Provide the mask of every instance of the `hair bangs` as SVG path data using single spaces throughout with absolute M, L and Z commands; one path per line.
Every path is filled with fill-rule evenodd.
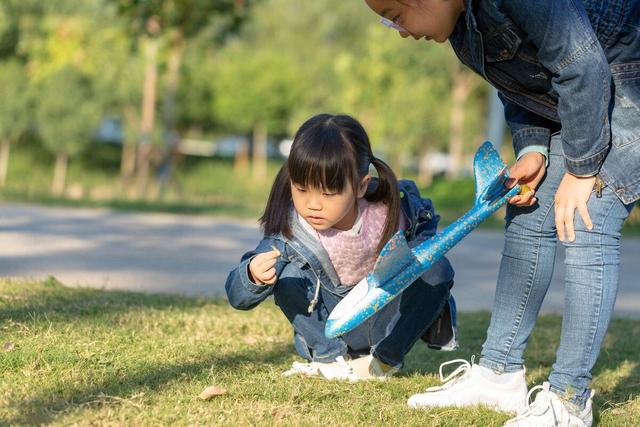
M 341 192 L 346 189 L 349 182 L 354 189 L 357 182 L 357 172 L 354 168 L 355 163 L 355 151 L 350 143 L 344 139 L 339 131 L 329 124 L 318 132 L 310 132 L 316 135 L 307 135 L 294 142 L 288 161 L 291 181 L 305 188 L 310 187 L 332 192 Z

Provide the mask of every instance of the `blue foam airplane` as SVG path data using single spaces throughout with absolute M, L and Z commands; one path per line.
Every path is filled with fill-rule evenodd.
M 382 250 L 371 273 L 358 283 L 334 309 L 326 322 L 325 335 L 330 338 L 340 336 L 354 329 L 400 294 L 464 237 L 511 198 L 520 192 L 520 185 L 510 189 L 506 187 L 508 169 L 490 142 L 485 142 L 477 151 L 474 158 L 475 191 L 475 205 L 464 215 L 431 238 L 411 247 L 407 243 L 403 230 L 396 233 Z

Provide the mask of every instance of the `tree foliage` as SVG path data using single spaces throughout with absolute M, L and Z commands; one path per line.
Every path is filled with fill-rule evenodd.
M 29 86 L 27 81 L 24 65 L 15 60 L 6 61 L 0 62 L 0 98 L 2 101 L 0 104 L 0 140 L 13 143 L 19 139 L 26 131 L 30 123 L 30 118 L 31 114 L 29 98 L 27 95 Z
M 36 120 L 38 130 L 46 147 L 53 153 L 63 153 L 69 156 L 73 156 L 79 153 L 90 141 L 100 119 L 100 105 L 96 102 L 91 81 L 78 70 L 70 66 L 66 66 L 42 79 L 37 86 Z
M 247 134 L 261 126 L 274 136 L 291 135 L 305 119 L 320 112 L 347 113 L 361 120 L 371 137 L 375 151 L 400 168 L 431 151 L 446 151 L 451 140 L 477 141 L 482 133 L 484 91 L 475 79 L 463 102 L 463 132 L 452 132 L 451 110 L 460 111 L 460 96 L 452 103 L 453 87 L 459 84 L 451 64 L 458 63 L 448 46 L 402 39 L 395 32 L 379 24 L 378 18 L 360 2 L 337 0 L 310 1 L 278 0 L 60 0 L 51 3 L 38 0 L 3 0 L 0 4 L 0 61 L 24 64 L 24 77 L 38 103 L 38 128 L 43 128 L 51 151 L 65 150 L 72 156 L 79 141 L 67 147 L 54 143 L 46 124 L 54 106 L 44 93 L 58 91 L 56 79 L 70 79 L 66 84 L 80 88 L 91 115 L 117 117 L 123 124 L 131 165 L 137 165 L 135 144 L 139 141 L 168 140 L 192 132 L 203 137 L 228 132 Z M 79 107 L 74 115 L 82 115 Z

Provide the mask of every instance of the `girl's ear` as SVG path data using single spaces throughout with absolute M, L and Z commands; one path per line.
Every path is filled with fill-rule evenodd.
M 362 179 L 359 185 L 359 187 L 357 191 L 357 198 L 363 198 L 366 193 L 368 186 L 369 183 L 371 179 L 371 176 L 367 174 Z

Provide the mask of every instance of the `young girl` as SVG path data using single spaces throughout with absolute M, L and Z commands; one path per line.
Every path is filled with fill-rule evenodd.
M 374 11 L 391 21 L 385 24 L 398 30 L 401 36 L 442 42 L 449 40 L 458 58 L 498 89 L 512 134 L 517 161 L 511 169 L 511 177 L 535 190 L 513 198 L 507 211 L 504 249 L 491 321 L 478 366 L 465 362 L 457 372 L 465 372 L 444 385 L 410 397 L 411 407 L 456 406 L 486 404 L 508 411 L 524 407 L 524 411 L 506 425 L 521 426 L 592 425 L 592 372 L 612 314 L 618 285 L 620 233 L 624 221 L 640 196 L 640 0 L 503 0 L 365 0 Z M 566 249 L 565 309 L 560 344 L 552 371 L 531 406 L 525 405 L 527 396 L 522 357 L 552 276 L 557 239 L 562 240 Z
M 358 328 L 343 337 L 328 340 L 324 334 L 326 318 L 336 305 L 373 267 L 379 252 L 392 235 L 402 226 L 409 239 L 434 235 L 439 217 L 434 214 L 430 200 L 420 198 L 415 183 L 404 181 L 398 183 L 391 168 L 373 155 L 366 132 L 356 120 L 346 115 L 321 114 L 309 119 L 296 133 L 289 158 L 276 176 L 261 222 L 265 236 L 256 249 L 244 255 L 238 267 L 230 273 L 225 286 L 229 301 L 234 308 L 246 310 L 251 309 L 273 294 L 276 303 L 293 326 L 295 350 L 310 363 L 295 363 L 290 373 L 301 372 L 325 377 L 351 380 L 389 376 L 402 366 L 406 354 L 421 336 L 430 337 L 430 344 L 440 347 L 455 345 L 455 306 L 449 292 L 454 274 L 446 258 L 427 272 L 398 298 Z M 429 326 L 447 320 L 449 325 L 439 325 L 440 336 L 428 330 Z M 370 165 L 377 169 L 378 179 L 369 176 Z

